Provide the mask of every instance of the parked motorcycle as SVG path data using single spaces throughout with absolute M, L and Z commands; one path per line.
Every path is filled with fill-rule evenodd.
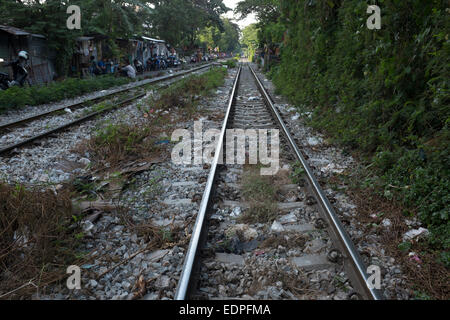
M 141 73 L 141 75 L 144 71 L 144 67 L 142 63 L 142 62 L 137 59 L 134 60 L 134 64 L 135 70 L 138 72 L 136 73 Z
M 0 90 L 6 90 L 14 86 L 18 86 L 23 87 L 24 84 L 26 79 L 27 79 L 28 73 L 25 68 L 21 67 L 22 69 L 23 74 L 19 77 L 18 77 L 14 80 L 10 79 L 9 74 L 1 72 L 0 73 Z
M 9 88 L 10 86 L 9 75 L 5 73 L 0 72 L 0 90 L 5 90 Z
M 181 62 L 174 56 L 169 56 L 167 60 L 168 62 L 168 66 L 169 68 L 173 67 L 175 68 L 181 65 Z
M 162 70 L 166 70 L 168 67 L 168 62 L 164 56 L 159 56 L 159 69 Z

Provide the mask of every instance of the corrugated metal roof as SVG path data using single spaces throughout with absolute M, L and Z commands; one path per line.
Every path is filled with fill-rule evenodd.
M 143 36 L 142 35 L 142 39 L 154 42 L 162 43 L 166 43 L 165 42 L 164 40 L 160 40 L 156 39 Z
M 94 37 L 79 37 L 75 40 L 80 41 L 88 41 L 94 39 Z
M 21 29 L 10 26 L 0 25 L 0 30 L 4 31 L 10 34 L 17 36 L 26 36 L 31 35 L 35 37 L 44 38 L 44 39 L 46 38 L 42 35 L 38 34 L 32 34 Z
M 14 27 L 2 25 L 0 25 L 0 30 L 4 31 L 13 35 L 20 36 L 30 35 L 31 34 L 25 31 Z

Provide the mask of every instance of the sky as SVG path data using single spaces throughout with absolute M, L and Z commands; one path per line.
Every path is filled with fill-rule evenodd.
M 253 15 L 249 15 L 246 19 L 238 21 L 237 22 L 238 24 L 241 28 L 242 29 L 250 24 L 255 23 L 256 21 L 256 19 L 254 15 L 252 14 Z M 234 8 L 236 7 L 238 2 L 243 1 L 241 0 L 223 0 L 226 6 L 232 9 L 236 9 Z M 237 17 L 235 17 L 232 11 L 231 11 L 226 14 L 227 17 L 237 19 Z

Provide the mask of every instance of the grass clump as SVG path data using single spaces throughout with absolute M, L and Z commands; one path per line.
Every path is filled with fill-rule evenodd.
M 222 68 L 214 68 L 203 74 L 199 75 L 194 75 L 173 85 L 166 89 L 162 90 L 158 96 L 154 98 L 152 103 L 155 109 L 160 110 L 168 110 L 174 108 L 184 111 L 191 116 L 196 110 L 196 102 L 200 96 L 207 96 L 211 90 L 223 85 L 226 73 L 226 69 Z
M 66 267 L 73 264 L 77 259 L 75 251 L 79 243 L 77 236 L 78 229 L 72 215 L 72 205 L 69 192 L 63 191 L 56 193 L 50 190 L 44 191 L 36 189 L 27 189 L 21 185 L 11 186 L 0 182 L 0 299 L 11 299 L 28 298 L 40 288 L 57 281 L 66 276 Z
M 260 169 L 256 166 L 249 166 L 244 172 L 242 183 L 242 192 L 243 198 L 249 207 L 240 218 L 241 221 L 245 223 L 269 223 L 274 221 L 278 215 L 278 209 L 277 205 L 278 201 L 278 188 L 276 184 L 274 184 L 273 177 L 260 175 Z
M 237 67 L 237 63 L 238 61 L 234 58 L 232 59 L 225 61 L 227 62 L 222 62 L 222 65 L 226 66 L 230 69 L 233 69 Z
M 112 170 L 118 168 L 121 164 L 140 159 L 145 159 L 152 156 L 157 150 L 156 141 L 158 129 L 151 126 L 142 126 L 123 124 L 117 124 L 107 123 L 106 125 L 95 132 L 92 138 L 84 143 L 81 147 L 82 151 L 89 153 L 99 168 L 109 168 Z

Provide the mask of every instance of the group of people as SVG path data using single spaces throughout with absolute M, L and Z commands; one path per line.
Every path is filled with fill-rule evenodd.
M 118 65 L 114 63 L 112 59 L 110 59 L 106 62 L 102 60 L 97 61 L 94 56 L 91 56 L 90 61 L 89 71 L 91 75 L 93 75 L 114 74 L 116 72 Z
M 111 58 L 106 63 L 102 60 L 97 61 L 94 56 L 91 56 L 90 60 L 89 73 L 93 76 L 97 76 L 107 74 L 119 74 L 133 79 L 136 78 L 136 69 L 130 64 L 124 61 L 120 64 L 115 63 Z

